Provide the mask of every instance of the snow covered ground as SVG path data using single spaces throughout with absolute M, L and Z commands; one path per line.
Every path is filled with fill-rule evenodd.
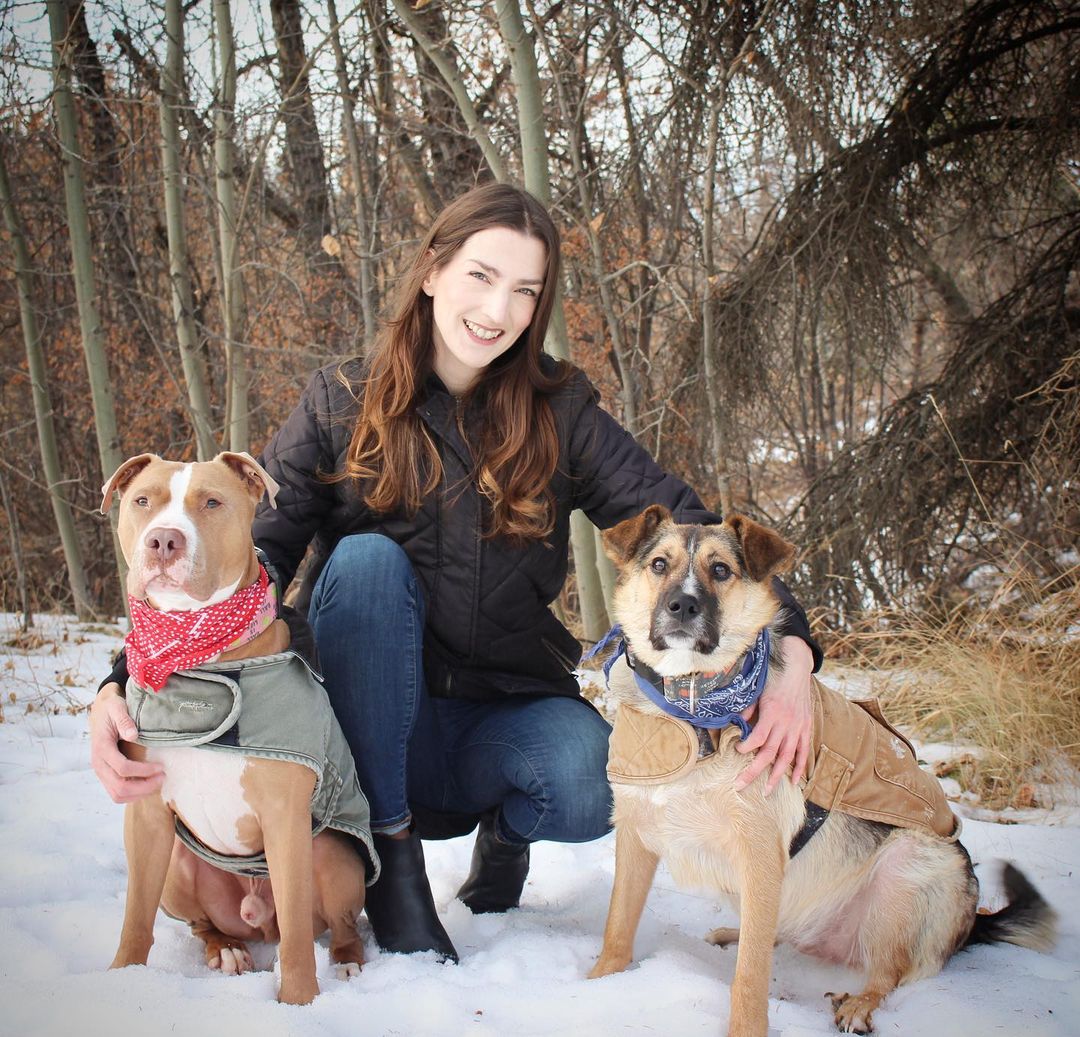
M 635 944 L 638 964 L 620 975 L 593 982 L 584 978 L 599 949 L 613 871 L 613 839 L 579 846 L 537 844 L 521 909 L 502 916 L 473 916 L 452 896 L 467 870 L 472 838 L 424 845 L 435 899 L 463 960 L 456 966 L 438 964 L 432 955 L 382 955 L 364 928 L 369 959 L 358 980 L 336 981 L 324 945 L 317 951 L 322 995 L 308 1008 L 281 1006 L 274 1001 L 273 948 L 254 948 L 266 971 L 226 978 L 204 967 L 200 945 L 180 924 L 159 915 L 149 966 L 108 972 L 121 923 L 125 877 L 121 809 L 110 802 L 89 769 L 86 713 L 79 708 L 88 702 L 121 636 L 119 628 L 87 627 L 64 617 L 38 617 L 39 647 L 3 647 L 15 634 L 13 617 L 0 617 L 0 1002 L 0 1034 L 34 1037 L 190 1034 L 331 1035 L 408 1035 L 414 1037 L 653 1034 L 686 1036 L 724 1033 L 736 951 L 706 945 L 703 934 L 736 918 L 707 896 L 677 890 L 661 869 Z M 1080 820 L 1074 789 L 1059 789 L 1054 808 L 1010 816 L 1008 824 L 990 823 L 983 812 L 967 810 L 964 841 L 978 865 L 985 904 L 997 904 L 997 858 L 1014 859 L 1061 913 L 1061 941 L 1050 956 L 1003 945 L 975 948 L 954 958 L 941 975 L 895 992 L 875 1015 L 878 1033 L 944 1037 L 1074 1037 L 1080 1033 L 1080 890 L 1073 870 L 1080 865 Z M 823 992 L 859 989 L 859 976 L 782 947 L 777 949 L 770 1007 L 771 1034 L 798 1037 L 835 1033 Z

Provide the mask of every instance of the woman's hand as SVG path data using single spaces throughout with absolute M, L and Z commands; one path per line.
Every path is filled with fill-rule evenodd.
M 120 740 L 135 742 L 139 731 L 128 713 L 119 684 L 109 683 L 102 687 L 90 708 L 90 756 L 93 770 L 114 802 L 124 804 L 134 801 L 159 790 L 164 780 L 164 771 L 159 763 L 133 761 L 122 753 L 118 744 Z
M 797 784 L 802 778 L 808 764 L 813 724 L 810 693 L 810 679 L 813 667 L 813 656 L 809 647 L 801 638 L 788 635 L 781 639 L 781 653 L 784 663 L 782 670 L 771 669 L 759 702 L 742 713 L 745 720 L 755 720 L 750 736 L 737 744 L 738 751 L 744 753 L 757 751 L 757 755 L 735 781 L 735 789 L 740 792 L 771 764 L 772 769 L 767 781 L 766 796 L 773 790 L 790 767 L 792 784 Z

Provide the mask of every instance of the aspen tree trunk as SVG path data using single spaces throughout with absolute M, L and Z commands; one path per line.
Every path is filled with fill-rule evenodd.
M 516 92 L 525 187 L 547 207 L 551 202 L 550 174 L 547 158 L 547 138 L 540 81 L 532 37 L 526 31 L 517 0 L 497 0 L 496 9 L 500 32 L 508 49 Z M 583 636 L 590 640 L 598 640 L 610 625 L 597 565 L 598 554 L 595 528 L 581 511 L 571 514 L 571 541 L 577 581 Z M 557 296 L 548 335 L 548 346 L 554 355 L 564 360 L 570 360 L 569 340 L 561 299 Z
M 379 126 L 385 127 L 387 135 L 393 139 L 393 150 L 411 178 L 429 216 L 433 219 L 441 209 L 440 199 L 429 176 L 419 150 L 404 125 L 397 108 L 394 83 L 396 66 L 387 30 L 384 0 L 365 0 L 365 7 L 372 34 L 372 56 L 375 109 L 378 121 L 376 131 L 377 136 Z
M 156 354 L 147 323 L 147 314 L 140 298 L 140 274 L 128 214 L 128 200 L 124 188 L 122 157 L 127 139 L 109 105 L 109 82 L 86 20 L 86 4 L 81 0 L 67 0 L 68 24 L 66 35 L 72 49 L 72 73 L 82 85 L 88 119 L 89 139 L 86 146 L 95 212 L 102 217 L 98 224 L 102 238 L 102 259 L 105 265 L 105 280 L 111 293 L 103 301 L 107 319 L 122 321 L 127 325 L 142 356 L 152 358 Z
M 236 63 L 229 0 L 214 0 L 213 8 L 220 66 L 217 103 L 214 114 L 215 165 L 214 188 L 217 205 L 222 267 L 224 333 L 227 374 L 226 432 L 225 439 L 231 451 L 247 451 L 249 447 L 249 375 L 246 350 L 242 344 L 246 321 L 246 303 L 243 280 L 239 269 L 234 137 L 235 123 Z
M 730 514 L 733 510 L 726 448 L 720 421 L 719 399 L 717 393 L 716 349 L 712 292 L 715 275 L 714 252 L 715 171 L 719 126 L 719 99 L 713 96 L 709 112 L 709 123 L 705 175 L 705 198 L 702 223 L 702 252 L 705 280 L 702 299 L 702 352 L 713 468 L 720 497 L 722 514 Z
M 395 11 L 442 76 L 457 103 L 468 130 L 480 148 L 496 180 L 506 183 L 508 176 L 501 154 L 484 127 L 459 71 L 435 41 L 428 34 L 407 0 L 393 0 Z
M 7 517 L 12 551 L 12 559 L 15 568 L 16 586 L 22 617 L 20 623 L 20 630 L 25 633 L 33 624 L 33 616 L 30 604 L 27 575 L 22 547 L 20 526 L 14 503 L 8 490 L 6 475 L 0 470 L 0 501 Z
M 196 439 L 197 457 L 206 461 L 216 454 L 218 446 L 212 430 L 209 402 L 194 316 L 194 304 L 188 268 L 188 255 L 183 210 L 183 177 L 180 158 L 181 150 L 178 112 L 183 94 L 183 17 L 180 0 L 165 0 L 167 55 L 161 76 L 160 119 L 162 138 L 162 163 L 172 302 L 177 338 L 188 395 L 188 405 Z
M 365 352 L 374 341 L 377 329 L 374 298 L 369 223 L 364 187 L 365 182 L 359 141 L 356 127 L 354 106 L 344 52 L 341 44 L 338 17 L 334 0 L 326 0 L 331 26 L 331 41 L 334 53 L 339 92 L 342 103 L 342 117 L 353 183 L 354 214 L 358 244 L 358 290 L 363 318 Z
M 53 99 L 64 174 L 65 200 L 72 257 L 73 274 L 83 347 L 87 368 L 103 484 L 122 462 L 110 377 L 104 345 L 104 333 L 95 303 L 96 293 L 89 224 L 77 129 L 77 120 L 71 89 L 71 53 L 66 37 L 67 15 L 65 0 L 47 0 L 52 48 L 53 82 Z M 112 522 L 114 549 L 122 596 L 125 590 L 126 567 L 116 534 L 115 517 Z
M 70 504 L 60 489 L 65 483 L 61 467 L 41 336 L 34 305 L 33 273 L 28 249 L 14 204 L 4 157 L 4 149 L 0 145 L 0 204 L 3 208 L 4 220 L 12 241 L 21 321 L 31 383 L 33 404 L 42 464 L 54 517 L 62 546 L 76 615 L 80 621 L 88 621 L 94 617 L 74 519 Z
M 571 109 L 553 56 L 542 34 L 541 42 L 552 73 L 561 117 L 570 135 L 570 155 L 585 221 L 584 229 L 589 244 L 593 270 L 615 357 L 619 372 L 624 423 L 629 432 L 636 436 L 638 428 L 636 380 L 631 359 L 625 347 L 603 258 L 598 232 L 603 215 L 593 216 L 594 202 L 592 189 L 582 160 L 584 141 L 583 113 L 575 114 Z M 528 0 L 529 13 L 535 24 L 536 16 L 532 1 Z

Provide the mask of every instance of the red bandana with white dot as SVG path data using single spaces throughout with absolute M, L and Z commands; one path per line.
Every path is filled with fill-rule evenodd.
M 276 590 L 260 564 L 258 580 L 219 603 L 192 611 L 164 611 L 155 609 L 144 601 L 129 597 L 132 627 L 125 639 L 129 673 L 139 685 L 159 692 L 173 672 L 196 667 L 227 650 L 251 640 L 269 626 L 276 614 Z

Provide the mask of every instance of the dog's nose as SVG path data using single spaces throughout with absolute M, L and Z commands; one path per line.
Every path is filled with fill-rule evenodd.
M 150 551 L 156 554 L 162 563 L 168 563 L 183 553 L 186 547 L 186 540 L 183 533 L 178 529 L 162 527 L 149 530 L 144 537 L 144 546 Z
M 701 611 L 700 603 L 696 597 L 690 594 L 680 591 L 671 597 L 667 603 L 667 610 L 674 617 L 684 622 L 692 619 L 699 615 Z

